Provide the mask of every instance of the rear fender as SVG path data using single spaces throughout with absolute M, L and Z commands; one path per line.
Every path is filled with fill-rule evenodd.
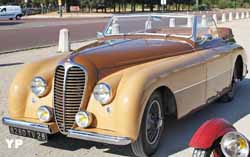
M 213 120 L 209 120 L 202 125 L 195 133 L 192 138 L 189 144 L 190 147 L 202 149 L 206 149 L 210 148 L 217 139 L 221 137 L 227 133 L 232 131 L 236 131 L 236 129 L 227 121 L 223 119 L 211 119 Z

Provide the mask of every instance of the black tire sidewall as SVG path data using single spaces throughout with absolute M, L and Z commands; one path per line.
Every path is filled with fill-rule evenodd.
M 21 16 L 19 15 L 17 15 L 15 19 L 17 20 L 21 20 Z
M 230 87 L 229 91 L 220 98 L 221 101 L 226 103 L 229 102 L 233 101 L 234 98 L 236 93 L 237 87 L 237 81 L 235 81 L 237 78 L 237 70 L 235 67 L 234 71 Z
M 160 140 L 160 138 L 164 129 L 164 119 L 163 122 L 163 123 L 159 133 L 159 138 L 158 136 L 157 142 L 153 143 L 155 144 L 150 144 L 147 142 L 146 135 L 146 125 L 147 113 L 149 109 L 150 105 L 151 102 L 152 104 L 152 101 L 157 100 L 159 102 L 161 109 L 161 114 L 163 119 L 163 111 L 163 110 L 161 94 L 159 92 L 155 92 L 150 98 L 145 109 L 142 122 L 141 135 L 142 140 L 143 144 L 143 149 L 144 147 L 145 154 L 150 155 L 152 155 L 157 150 Z

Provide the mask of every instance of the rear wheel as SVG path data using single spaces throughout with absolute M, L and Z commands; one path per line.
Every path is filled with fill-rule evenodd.
M 137 140 L 133 143 L 131 145 L 132 150 L 135 155 L 141 157 L 149 156 L 155 153 L 158 147 L 163 130 L 164 126 L 163 115 L 163 110 L 161 94 L 159 92 L 155 92 L 150 98 L 145 109 L 143 116 L 141 127 L 141 129 Z
M 21 15 L 17 15 L 16 18 L 16 20 L 21 20 Z
M 230 88 L 230 90 L 224 95 L 219 99 L 223 102 L 229 102 L 233 100 L 236 93 L 237 85 L 239 81 L 238 77 L 237 76 L 237 67 L 236 69 L 235 67 L 234 72 L 231 85 Z

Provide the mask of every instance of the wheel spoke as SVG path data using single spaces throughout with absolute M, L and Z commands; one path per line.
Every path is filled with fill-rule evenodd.
M 160 106 L 159 102 L 155 100 L 156 101 L 153 101 L 149 109 L 148 110 L 146 125 L 146 135 L 149 142 L 150 143 L 155 143 L 157 140 L 158 139 L 160 130 L 162 126 L 163 120 L 162 122 Z

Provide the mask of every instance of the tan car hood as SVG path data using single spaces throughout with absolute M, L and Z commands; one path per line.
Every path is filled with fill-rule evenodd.
M 84 64 L 86 62 L 95 66 L 98 72 L 105 70 L 106 71 L 109 69 L 121 69 L 118 67 L 127 67 L 133 65 L 139 64 L 158 59 L 179 55 L 194 51 L 191 45 L 185 42 L 176 41 L 172 40 L 144 39 L 127 39 L 125 40 L 111 40 L 98 43 L 100 44 L 95 44 L 95 46 L 91 48 L 87 48 L 79 51 L 70 56 L 71 59 L 80 64 Z

